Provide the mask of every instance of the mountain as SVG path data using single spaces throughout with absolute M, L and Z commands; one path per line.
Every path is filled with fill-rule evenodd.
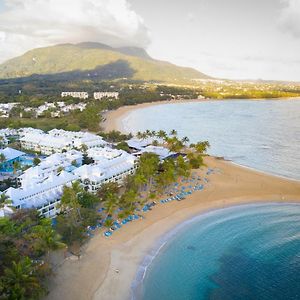
M 102 79 L 109 79 L 126 78 L 134 80 L 168 82 L 179 82 L 194 79 L 205 79 L 210 77 L 194 69 L 181 67 L 175 65 L 167 62 L 156 60 L 150 57 L 144 49 L 132 47 L 113 48 L 103 44 L 91 42 L 76 44 L 62 44 L 54 46 L 34 49 L 29 51 L 23 55 L 9 60 L 0 65 L 0 79 L 18 78 L 42 76 L 51 76 L 51 78 L 58 76 L 68 77 L 69 75 L 76 78 L 87 79 L 93 76 Z

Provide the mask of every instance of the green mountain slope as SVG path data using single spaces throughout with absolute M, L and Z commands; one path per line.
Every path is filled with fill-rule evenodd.
M 176 66 L 170 63 L 152 59 L 144 49 L 132 47 L 114 48 L 98 43 L 82 43 L 75 45 L 67 44 L 35 49 L 30 51 L 19 57 L 11 59 L 0 65 L 0 79 L 27 77 L 36 74 L 42 75 L 57 74 L 78 71 L 86 71 L 99 69 L 101 67 L 119 62 L 126 62 L 133 74 L 130 79 L 148 81 L 178 82 L 193 79 L 209 78 L 208 76 L 191 68 L 185 68 Z M 120 78 L 124 77 L 120 73 Z

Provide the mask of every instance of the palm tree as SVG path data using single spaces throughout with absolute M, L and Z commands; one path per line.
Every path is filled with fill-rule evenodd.
M 84 153 L 86 153 L 88 149 L 88 148 L 86 144 L 82 144 L 81 147 L 81 151 Z
M 148 128 L 145 132 L 145 134 L 148 136 L 146 137 L 151 137 L 152 135 L 152 133 Z
M 61 238 L 60 237 L 52 227 L 51 225 L 51 221 L 48 219 L 42 219 L 41 221 L 41 225 L 36 226 L 34 227 L 34 231 L 37 235 L 38 239 L 39 240 L 41 244 L 41 248 L 47 253 L 47 257 L 49 258 L 50 250 L 54 250 L 65 247 L 65 244 L 61 242 Z
M 163 139 L 165 139 L 167 137 L 167 133 L 165 131 L 161 130 L 160 129 L 157 133 L 157 137 Z
M 172 129 L 170 133 L 170 135 L 177 136 L 177 131 L 174 129 Z
M 14 163 L 13 161 L 13 174 L 15 175 L 16 174 L 18 169 L 20 169 L 21 165 L 19 161 L 15 161 Z
M 140 131 L 139 130 L 136 134 L 136 136 L 138 139 L 142 139 L 142 132 Z
M 34 299 L 41 295 L 45 293 L 44 287 L 42 287 L 36 274 L 36 269 L 29 257 L 24 257 L 21 261 L 17 262 L 13 261 L 11 268 L 6 268 L 4 272 L 3 280 L 4 286 L 4 294 L 6 294 L 8 299 Z
M 183 142 L 181 143 L 187 144 L 189 142 L 189 138 L 186 136 L 184 137 L 183 137 L 181 141 Z
M 137 194 L 134 190 L 130 190 L 126 192 L 125 192 L 122 198 L 124 199 L 122 199 L 127 207 L 127 205 L 129 206 L 131 211 L 133 210 L 133 206 L 134 204 L 137 200 Z
M 108 193 L 106 197 L 106 201 L 104 203 L 104 207 L 105 209 L 107 214 L 106 218 L 112 215 L 114 211 L 117 206 L 118 202 L 118 198 L 116 194 L 110 193 Z
M 155 139 L 152 143 L 153 146 L 158 146 L 159 144 L 160 143 L 156 140 Z
M 8 196 L 4 193 L 3 192 L 0 196 L 0 209 L 5 207 L 7 206 L 11 206 L 12 203 L 12 199 L 11 201 Z
M 195 145 L 195 149 L 197 153 L 202 154 L 206 153 L 209 147 L 210 147 L 210 143 L 207 141 L 203 141 L 205 142 L 199 142 Z
M 2 163 L 6 161 L 6 158 L 4 154 L 2 152 L 0 155 L 0 163 Z
M 139 191 L 141 191 L 142 186 L 146 184 L 147 182 L 147 180 L 143 174 L 141 174 L 137 173 L 134 177 L 134 182 L 136 186 L 137 186 Z

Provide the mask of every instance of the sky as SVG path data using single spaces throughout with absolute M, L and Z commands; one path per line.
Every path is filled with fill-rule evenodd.
M 300 0 L 153 0 L 0 0 L 0 62 L 25 52 L 33 48 L 69 42 L 74 43 L 86 41 L 102 42 L 114 46 L 136 46 L 145 48 L 153 58 L 165 60 L 184 66 L 190 66 L 213 77 L 235 79 L 260 79 L 300 81 Z

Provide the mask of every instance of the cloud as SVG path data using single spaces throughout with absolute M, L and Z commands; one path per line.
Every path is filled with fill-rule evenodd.
M 149 43 L 149 33 L 142 19 L 136 12 L 132 10 L 127 0 L 5 0 L 5 8 L 0 14 L 0 61 L 22 53 L 32 48 L 62 43 L 75 43 L 87 41 L 99 42 L 114 46 L 131 46 L 146 47 Z
M 281 16 L 279 22 L 280 27 L 285 31 L 290 33 L 291 34 L 295 37 L 300 38 L 300 1 L 298 0 L 281 0 L 282 4 L 283 4 L 283 8 L 281 12 Z

